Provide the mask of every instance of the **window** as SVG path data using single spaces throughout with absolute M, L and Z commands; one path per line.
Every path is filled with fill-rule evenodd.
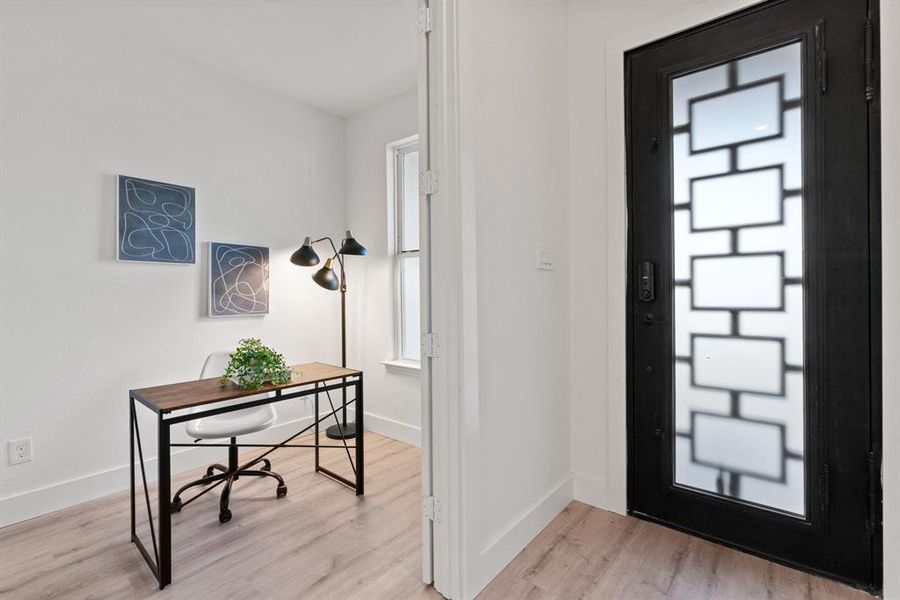
M 397 334 L 398 360 L 420 361 L 419 225 L 418 156 L 417 140 L 401 142 L 393 146 L 393 196 L 395 227 L 395 247 L 397 283 Z

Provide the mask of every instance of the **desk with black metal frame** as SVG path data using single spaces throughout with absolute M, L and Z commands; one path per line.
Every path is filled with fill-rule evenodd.
M 171 583 L 171 494 L 170 451 L 172 447 L 228 447 L 229 444 L 171 443 L 171 426 L 196 419 L 303 397 L 314 396 L 313 422 L 278 444 L 238 444 L 239 447 L 264 447 L 270 449 L 239 467 L 243 469 L 279 448 L 315 448 L 315 470 L 354 490 L 357 496 L 364 495 L 363 400 L 363 375 L 361 371 L 315 362 L 293 366 L 291 382 L 278 385 L 267 384 L 260 389 L 244 390 L 231 383 L 222 386 L 216 378 L 130 390 L 129 395 L 131 539 L 158 580 L 160 589 Z M 136 408 L 136 401 L 157 414 L 158 448 L 158 539 L 154 528 Z M 323 445 L 319 443 L 319 424 L 329 418 L 339 419 L 329 391 L 351 388 L 355 388 L 355 397 L 346 403 L 354 405 L 358 433 L 351 446 L 346 443 Z M 152 545 L 152 555 L 136 534 L 135 445 L 137 446 Z M 344 449 L 356 478 L 352 481 L 319 465 L 319 451 L 323 448 Z M 176 411 L 248 396 L 257 396 L 269 392 L 267 397 L 191 413 L 167 416 Z M 314 444 L 292 444 L 288 443 L 311 429 L 314 430 Z M 210 485 L 182 503 L 181 508 L 220 485 L 224 479 Z M 323 417 L 319 411 L 319 395 L 325 393 L 331 409 Z M 355 450 L 355 459 L 351 455 L 350 450 Z

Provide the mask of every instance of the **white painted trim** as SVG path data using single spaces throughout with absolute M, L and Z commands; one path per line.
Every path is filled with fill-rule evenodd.
M 443 596 L 456 599 L 473 597 L 480 588 L 473 589 L 472 574 L 478 570 L 479 554 L 477 544 L 480 527 L 477 478 L 476 473 L 465 473 L 466 467 L 478 465 L 478 408 L 476 260 L 474 193 L 462 189 L 464 182 L 471 185 L 473 177 L 462 177 L 474 156 L 460 148 L 460 67 L 461 63 L 459 35 L 472 35 L 471 29 L 460 25 L 461 0 L 428 0 L 432 13 L 432 30 L 429 34 L 429 91 L 427 105 L 430 167 L 440 173 L 440 189 L 430 204 L 431 306 L 432 330 L 441 336 L 441 357 L 423 359 L 423 368 L 431 372 L 432 412 L 433 422 L 431 444 L 433 450 L 432 493 L 441 506 L 443 518 L 434 522 L 434 587 Z
M 129 466 L 125 464 L 106 470 L 0 499 L 0 528 L 53 512 L 114 493 L 129 489 Z M 216 462 L 222 462 L 226 448 L 201 448 L 197 447 L 176 451 L 171 453 L 171 469 L 173 475 Z M 254 443 L 273 443 L 282 441 L 288 436 L 311 423 L 312 419 L 308 416 L 282 423 L 262 432 L 241 438 Z M 155 481 L 157 476 L 157 458 L 145 458 L 145 467 L 148 481 Z M 140 481 L 139 466 L 135 480 Z M 145 451 L 150 449 L 145 438 Z
M 371 413 L 365 412 L 365 430 L 370 431 L 416 447 L 421 447 L 421 437 L 422 433 L 420 427 Z
M 900 9 L 900 3 L 893 0 L 880 0 L 881 79 L 880 84 L 882 143 L 882 295 L 883 447 L 882 456 L 884 573 L 883 594 L 885 600 L 900 600 L 900 313 L 896 310 L 900 305 L 900 198 L 900 171 L 897 167 L 900 162 L 900 112 L 896 108 L 900 103 Z
M 388 155 L 388 160 L 392 162 L 393 154 L 398 149 L 404 146 L 417 145 L 419 141 L 419 134 L 414 134 L 386 144 Z M 388 176 L 392 173 L 393 169 L 389 166 Z
M 481 566 L 477 588 L 481 589 L 488 584 L 494 573 L 498 573 L 543 529 L 573 500 L 573 477 L 569 475 L 550 490 L 537 502 L 502 532 L 495 536 L 485 544 L 481 551 Z
M 405 292 L 403 278 L 403 265 L 405 260 L 420 259 L 420 281 L 425 281 L 423 274 L 427 274 L 427 269 L 423 264 L 426 253 L 421 250 L 428 242 L 429 231 L 422 223 L 428 219 L 428 214 L 421 215 L 423 203 L 427 209 L 426 197 L 419 191 L 416 196 L 420 207 L 419 221 L 415 224 L 419 230 L 419 249 L 402 251 L 402 239 L 404 235 L 404 180 L 406 176 L 404 162 L 405 154 L 418 153 L 420 162 L 425 157 L 419 146 L 419 135 L 406 137 L 407 143 L 395 142 L 387 145 L 392 150 L 390 180 L 392 206 L 389 213 L 391 222 L 389 226 L 394 238 L 388 243 L 393 259 L 394 317 L 394 343 L 393 354 L 398 361 L 409 360 L 404 357 L 404 325 L 405 321 L 404 304 Z M 420 308 L 419 313 L 420 331 L 427 331 L 423 328 L 429 320 L 427 315 L 422 315 L 423 303 L 427 302 L 427 296 L 423 299 L 420 284 L 419 294 Z M 417 175 L 417 181 L 421 180 L 422 174 L 426 169 L 423 161 Z M 421 348 L 421 340 L 414 340 L 414 346 Z
M 386 370 L 400 374 L 409 375 L 419 377 L 421 372 L 421 362 L 407 359 L 398 359 L 394 360 L 389 360 L 381 361 L 381 364 L 385 366 Z
M 432 358 L 421 356 L 420 367 L 420 410 L 421 478 L 421 496 L 424 502 L 427 497 L 442 504 L 443 500 L 434 490 L 435 470 L 441 473 L 445 470 L 447 459 L 446 453 L 434 444 L 434 430 L 443 426 L 443 421 L 435 416 L 434 399 L 440 402 L 443 397 L 441 392 L 436 392 L 436 379 L 432 365 Z M 431 130 L 436 114 L 432 112 L 433 97 L 437 92 L 437 69 L 433 57 L 437 32 L 422 32 L 417 35 L 417 113 L 420 177 L 422 170 L 436 168 L 437 162 L 434 156 L 434 143 Z M 434 232 L 432 213 L 432 197 L 420 187 L 419 203 L 420 240 L 420 333 L 434 331 L 434 315 L 432 239 Z M 422 581 L 426 584 L 433 584 L 436 589 L 443 585 L 447 569 L 442 565 L 435 574 L 435 565 L 446 554 L 447 540 L 437 519 L 430 519 L 423 510 L 422 519 Z M 417 14 L 431 20 L 435 0 L 417 0 Z

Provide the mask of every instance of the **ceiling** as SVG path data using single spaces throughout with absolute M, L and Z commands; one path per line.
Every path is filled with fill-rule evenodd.
M 414 87 L 416 83 L 416 0 L 140 0 L 128 1 L 86 1 L 61 3 L 64 8 L 90 18 L 91 27 L 109 28 L 223 74 L 269 90 L 287 95 L 315 108 L 340 116 L 349 116 Z

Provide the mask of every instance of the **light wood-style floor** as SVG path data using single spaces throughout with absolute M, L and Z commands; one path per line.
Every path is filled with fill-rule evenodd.
M 276 500 L 272 482 L 245 478 L 235 483 L 231 506 L 234 517 L 227 525 L 218 524 L 218 497 L 210 493 L 173 516 L 173 584 L 160 593 L 154 578 L 129 540 L 128 494 L 121 493 L 0 529 L 0 595 L 4 600 L 50 598 L 269 599 L 329 600 L 334 599 L 439 599 L 437 592 L 420 584 L 420 452 L 416 448 L 367 432 L 366 497 L 359 501 L 351 492 L 312 472 L 312 455 L 310 450 L 286 449 L 273 454 L 273 467 L 285 477 L 289 496 Z M 747 600 L 756 599 L 872 599 L 861 592 L 655 525 L 574 502 L 547 526 L 479 596 L 479 600 L 557 600 L 581 598 L 638 600 L 655 598 Z M 324 455 L 323 464 L 340 472 L 347 468 L 340 449 Z M 199 470 L 173 482 L 186 481 L 199 474 Z M 147 535 L 146 522 L 139 527 Z
M 615 514 L 573 500 L 479 595 L 479 600 L 519 599 L 526 600 L 597 599 L 649 600 L 653 599 L 708 600 L 834 600 L 873 599 L 870 595 L 835 582 L 811 575 L 648 522 Z
M 0 596 L 3 600 L 48 598 L 97 599 L 185 598 L 196 599 L 420 599 L 441 597 L 421 583 L 421 549 L 420 450 L 372 433 L 366 433 L 366 497 L 357 499 L 353 491 L 313 472 L 313 453 L 307 449 L 283 449 L 271 454 L 273 469 L 284 477 L 289 491 L 285 498 L 276 500 L 274 479 L 241 478 L 234 484 L 230 505 L 234 518 L 224 526 L 218 523 L 218 488 L 173 515 L 173 583 L 162 592 L 136 548 L 130 543 L 128 492 L 121 493 L 0 529 Z M 322 451 L 322 465 L 350 476 L 343 449 Z M 173 488 L 202 474 L 199 470 L 173 480 Z M 139 531 L 152 553 L 145 522 Z

